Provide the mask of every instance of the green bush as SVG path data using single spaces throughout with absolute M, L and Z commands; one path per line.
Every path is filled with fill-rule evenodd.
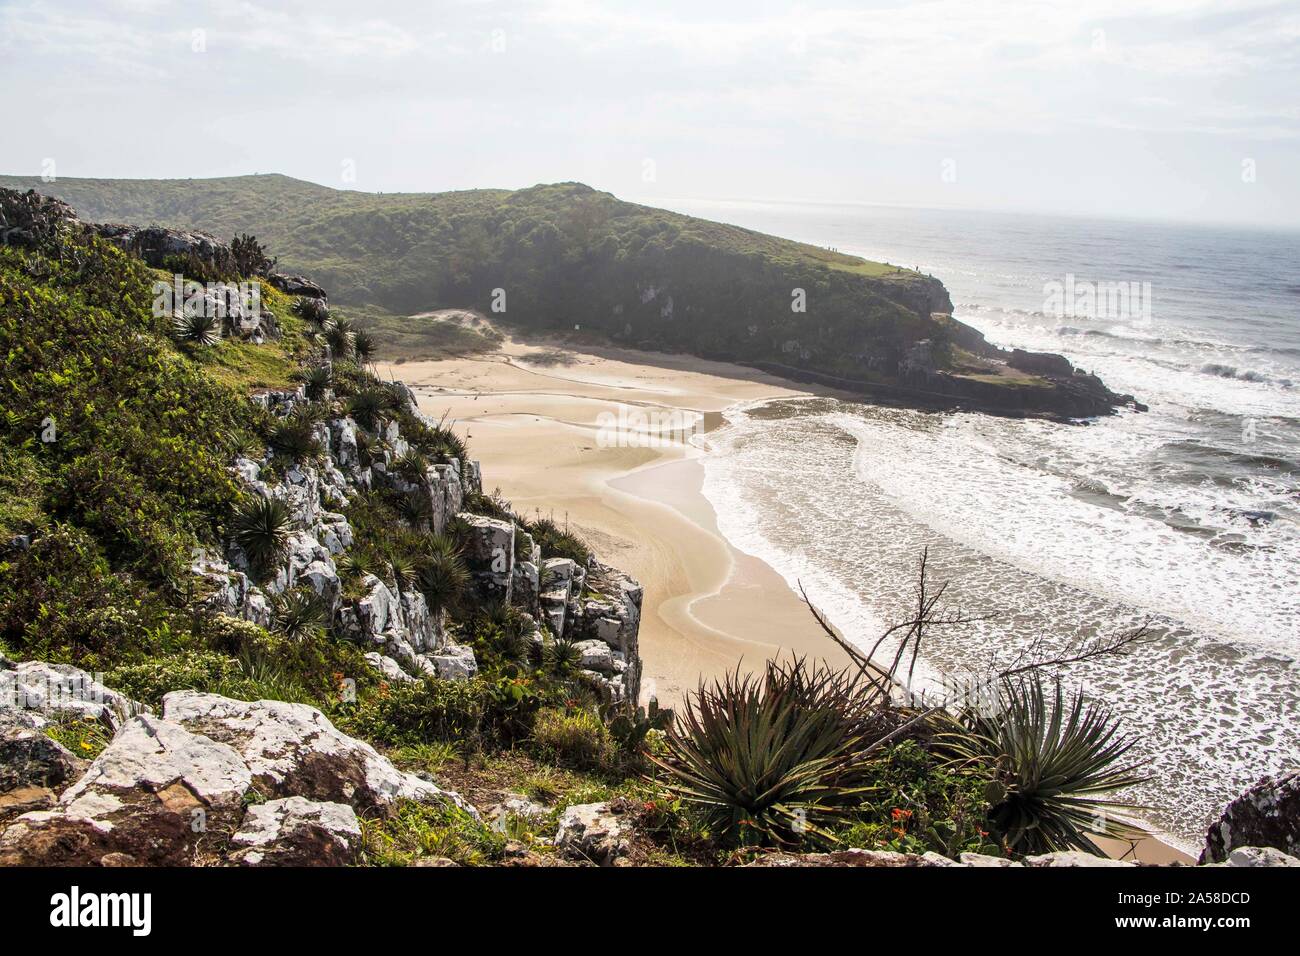
M 616 758 L 616 747 L 602 719 L 592 711 L 581 709 L 568 711 L 556 709 L 544 709 L 538 714 L 532 735 L 532 747 L 540 758 L 571 769 L 587 770 L 611 768 Z
M 167 693 L 188 689 L 210 692 L 219 687 L 232 685 L 243 676 L 238 660 L 213 651 L 187 650 L 161 659 L 117 667 L 107 673 L 105 679 L 107 684 L 135 700 L 157 707 Z
M 484 716 L 484 687 L 479 681 L 460 682 L 427 677 L 420 681 L 382 685 L 360 702 L 355 714 L 344 719 L 352 731 L 371 740 L 393 746 L 408 746 L 439 741 L 463 743 L 473 746 L 479 735 Z

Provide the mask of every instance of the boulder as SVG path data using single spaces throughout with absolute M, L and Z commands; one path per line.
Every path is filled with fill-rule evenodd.
M 1239 847 L 1230 852 L 1225 862 L 1209 865 L 1233 867 L 1300 867 L 1300 858 L 1286 854 L 1272 847 Z
M 246 866 L 345 866 L 354 862 L 363 835 L 354 810 L 347 804 L 309 801 L 298 795 L 251 806 L 231 842 L 238 849 L 230 857 L 233 861 Z
M 1105 867 L 1133 867 L 1135 863 L 1097 856 L 1083 851 L 1060 851 L 1051 853 L 1027 857 L 1023 861 L 1026 866 L 1056 868 L 1086 867 L 1090 868 Z
M 1265 777 L 1229 804 L 1224 810 L 1219 821 L 1210 827 L 1199 863 L 1219 863 L 1227 859 L 1230 852 L 1237 847 L 1272 847 L 1292 856 L 1300 856 L 1300 770 L 1281 775 Z
M 477 675 L 477 663 L 473 649 L 466 646 L 448 643 L 438 654 L 429 656 L 439 677 L 447 680 L 466 681 Z
M 0 795 L 21 789 L 34 788 L 61 790 L 76 780 L 84 771 L 87 764 L 57 742 L 46 735 L 41 727 L 47 722 L 33 712 L 4 709 L 0 711 Z
M 615 664 L 613 654 L 610 647 L 602 641 L 596 640 L 578 641 L 574 646 L 581 656 L 579 666 L 583 669 L 595 671 L 604 675 L 614 674 Z
M 106 687 L 90 674 L 71 665 L 26 661 L 0 671 L 0 709 L 33 710 L 48 716 L 55 714 L 73 715 L 101 721 L 115 730 L 129 717 L 140 712 L 147 712 L 148 708 Z
M 318 284 L 303 276 L 272 272 L 267 276 L 267 280 L 271 285 L 285 294 L 323 300 L 327 299 L 326 293 Z
M 405 672 L 397 661 L 390 657 L 382 655 L 377 652 L 370 652 L 365 654 L 365 659 L 382 675 L 384 679 L 396 683 L 405 683 L 416 682 L 417 678 Z
M 559 851 L 570 857 L 589 861 L 602 866 L 612 866 L 630 852 L 631 827 L 609 802 L 569 806 L 560 816 L 555 845 Z
M 462 512 L 461 517 L 468 526 L 468 541 L 464 557 L 481 598 L 489 601 L 498 600 L 509 602 L 512 591 L 515 525 L 511 522 Z
M 144 714 L 128 721 L 78 782 L 65 791 L 54 809 L 23 814 L 0 837 L 0 865 L 92 865 L 108 854 L 124 854 L 138 865 L 183 865 L 191 862 L 196 847 L 206 833 L 232 823 L 242 810 L 242 800 L 252 781 L 249 770 L 233 749 L 164 719 Z
M 164 697 L 164 716 L 194 731 L 231 746 L 243 759 L 261 791 L 275 797 L 302 796 L 310 800 L 345 803 L 358 810 L 386 811 L 398 800 L 407 799 L 422 802 L 448 802 L 475 813 L 457 796 L 413 775 L 400 771 L 368 744 L 341 733 L 317 708 L 304 704 L 267 700 L 248 702 L 192 691 L 177 691 Z

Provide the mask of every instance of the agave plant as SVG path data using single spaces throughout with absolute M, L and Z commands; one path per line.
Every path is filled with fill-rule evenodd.
M 821 663 L 810 668 L 801 658 L 788 663 L 768 662 L 762 676 L 741 675 L 738 669 L 687 696 L 682 714 L 665 739 L 665 754 L 649 758 L 667 773 L 666 787 L 683 801 L 698 806 L 721 839 L 734 845 L 794 846 L 806 842 L 825 845 L 836 842 L 827 827 L 847 817 L 868 790 L 871 762 L 870 745 L 886 736 L 894 718 L 880 687 L 854 672 L 834 670 Z
M 425 490 L 415 489 L 398 498 L 394 505 L 397 514 L 406 524 L 415 529 L 427 528 L 431 525 L 434 515 L 434 510 L 430 496 Z
M 409 482 L 416 483 L 425 481 L 430 464 L 428 459 L 417 450 L 412 449 L 393 459 L 388 470 Z
M 458 554 L 441 553 L 434 551 L 426 556 L 419 564 L 416 580 L 416 585 L 425 598 L 430 611 L 436 612 L 456 607 L 469 587 L 471 579 L 470 572 Z
M 324 325 L 323 336 L 325 342 L 329 347 L 333 356 L 340 359 L 349 359 L 353 357 L 355 344 L 355 329 L 347 319 L 330 320 Z
M 304 383 L 307 398 L 312 401 L 318 401 L 324 398 L 327 391 L 333 384 L 332 371 L 328 365 L 318 365 L 310 368 L 304 373 L 302 379 Z
M 582 657 L 581 652 L 576 646 L 576 642 L 569 638 L 558 637 L 544 645 L 543 654 L 543 666 L 549 671 L 558 676 L 564 676 L 572 673 L 578 669 Z
M 1022 854 L 1037 854 L 1065 850 L 1081 850 L 1098 855 L 1105 854 L 1088 836 L 1089 832 L 1124 839 L 1134 834 L 1134 829 L 1109 811 L 1132 809 L 1134 805 L 1101 798 L 1142 781 L 1135 764 L 1118 764 L 1137 739 L 1120 733 L 1118 722 L 1103 706 L 1078 693 L 1068 703 L 1058 680 L 1050 699 L 1044 691 L 1042 678 L 1035 671 L 1032 676 L 1002 681 L 998 712 L 991 715 L 969 712 L 963 715 L 961 730 L 943 734 L 937 741 L 959 764 L 993 771 L 997 784 L 988 819 L 1009 850 Z
M 232 530 L 235 543 L 243 550 L 257 576 L 264 577 L 284 557 L 292 527 L 292 520 L 288 507 L 279 499 L 252 496 L 237 504 L 232 521 Z
M 357 330 L 354 334 L 352 343 L 353 353 L 358 363 L 367 364 L 372 360 L 377 350 L 377 343 L 373 336 L 363 330 Z
M 306 297 L 298 300 L 294 307 L 295 312 L 322 330 L 329 321 L 329 310 L 325 303 L 319 299 Z
M 179 341 L 206 346 L 215 344 L 221 339 L 221 320 L 204 309 L 196 313 L 178 315 L 173 320 L 173 336 Z
M 275 632 L 293 640 L 306 641 L 323 635 L 328 623 L 329 611 L 322 598 L 310 589 L 297 588 L 285 592 L 274 599 L 272 609 L 272 628 Z
M 378 431 L 381 426 L 382 418 L 390 409 L 389 398 L 378 388 L 367 388 L 352 396 L 348 404 L 348 414 L 362 427 L 372 432 Z
M 315 422 L 307 415 L 292 414 L 277 421 L 272 427 L 267 439 L 268 446 L 275 452 L 284 455 L 297 463 L 318 457 L 323 453 L 323 445 L 316 432 Z

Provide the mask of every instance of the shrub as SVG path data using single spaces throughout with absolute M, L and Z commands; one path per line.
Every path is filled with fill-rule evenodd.
M 189 650 L 157 660 L 117 667 L 106 674 L 105 682 L 132 699 L 157 707 L 167 693 L 187 689 L 207 691 L 231 682 L 241 673 L 236 659 L 211 651 Z
M 252 235 L 243 234 L 235 237 L 231 244 L 231 251 L 237 273 L 242 277 L 265 276 L 275 269 L 276 261 L 267 257 L 263 247 Z
M 334 358 L 346 360 L 354 358 L 355 352 L 355 331 L 351 323 L 344 318 L 326 323 L 323 332 L 323 337 L 325 342 L 329 347 Z
M 1113 809 L 1132 809 L 1131 805 L 1099 798 L 1143 781 L 1136 764 L 1116 765 L 1137 741 L 1135 737 L 1120 735 L 1118 722 L 1101 704 L 1089 701 L 1081 691 L 1067 704 L 1059 680 L 1050 702 L 1044 692 L 1041 676 L 1035 671 L 1031 677 L 1002 681 L 998 712 L 990 716 L 972 712 L 964 713 L 962 728 L 939 739 L 959 765 L 991 773 L 999 784 L 988 816 L 993 829 L 1013 853 L 1036 854 L 1073 849 L 1101 855 L 1105 854 L 1086 834 L 1098 832 L 1121 839 L 1131 836 L 1135 829 L 1107 813 Z
M 373 358 L 377 350 L 377 342 L 369 333 L 363 330 L 358 330 L 354 333 L 352 345 L 353 354 L 358 362 L 362 364 L 369 363 Z
M 291 515 L 285 503 L 278 499 L 253 495 L 241 502 L 236 508 L 232 523 L 234 540 L 245 553 L 256 576 L 264 578 L 284 556 L 292 528 Z
M 532 745 L 540 758 L 562 766 L 580 770 L 607 769 L 613 764 L 616 754 L 614 743 L 603 721 L 592 711 L 581 709 L 566 711 L 555 709 L 544 709 L 538 715 L 532 734 Z
M 419 681 L 389 685 L 363 698 L 355 715 L 347 719 L 350 728 L 367 739 L 394 746 L 410 746 L 438 741 L 467 742 L 477 739 L 484 712 L 483 685 L 478 681 L 460 682 L 427 677 Z
M 865 793 L 870 761 L 867 747 L 885 735 L 893 719 L 880 689 L 864 678 L 820 664 L 810 667 L 801 659 L 788 663 L 768 662 L 761 677 L 740 676 L 739 669 L 687 696 L 683 712 L 665 740 L 665 754 L 649 758 L 668 774 L 664 785 L 678 798 L 701 809 L 713 830 L 728 844 L 788 845 L 835 842 L 827 826 L 843 822 Z
M 291 640 L 300 641 L 323 636 L 329 623 L 329 609 L 321 597 L 309 588 L 298 587 L 274 597 L 272 607 L 272 628 L 274 632 Z
M 275 421 L 267 438 L 267 444 L 275 452 L 295 462 L 303 462 L 318 458 L 323 454 L 324 447 L 316 431 L 316 424 L 308 415 L 292 414 Z
M 533 536 L 535 543 L 539 545 L 545 557 L 559 557 L 571 559 L 585 567 L 590 561 L 591 551 L 583 541 L 566 527 L 562 528 L 551 519 L 540 517 L 533 521 L 526 523 L 526 530 Z
M 193 314 L 184 314 L 173 319 L 173 335 L 178 341 L 195 345 L 206 346 L 214 345 L 221 340 L 222 325 L 220 319 L 204 310 Z
M 424 596 L 427 604 L 432 612 L 457 608 L 469 588 L 471 580 L 470 572 L 458 553 L 451 553 L 441 550 L 432 550 L 419 564 L 416 577 L 416 586 Z

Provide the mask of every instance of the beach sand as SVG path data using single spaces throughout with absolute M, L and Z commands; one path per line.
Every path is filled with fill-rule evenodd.
M 675 704 L 702 679 L 710 679 L 740 665 L 748 669 L 784 652 L 845 664 L 847 656 L 821 632 L 802 600 L 770 566 L 733 548 L 719 532 L 712 507 L 702 493 L 701 451 L 686 440 L 690 430 L 717 427 L 723 410 L 740 402 L 804 394 L 790 384 L 751 369 L 689 357 L 584 346 L 580 351 L 508 340 L 496 354 L 380 366 L 381 376 L 401 379 L 415 390 L 424 414 L 455 421 L 483 466 L 485 492 L 498 488 L 522 515 L 542 514 L 574 528 L 603 560 L 633 575 L 645 588 L 640 644 L 646 689 L 667 705 Z M 648 424 L 646 433 L 621 442 L 609 422 L 621 420 L 626 424 L 638 415 L 659 414 L 663 420 Z
M 588 542 L 600 559 L 633 575 L 645 588 L 639 645 L 644 667 L 643 692 L 672 707 L 700 683 L 738 667 L 748 670 L 780 655 L 801 655 L 843 666 L 849 659 L 819 628 L 803 601 L 771 566 L 732 547 L 718 530 L 712 505 L 702 493 L 702 451 L 684 439 L 683 430 L 706 431 L 722 423 L 721 412 L 738 403 L 811 394 L 800 386 L 745 367 L 686 356 L 618 349 L 601 345 L 507 338 L 499 351 L 483 355 L 379 365 L 380 376 L 402 380 L 414 390 L 425 415 L 454 422 L 483 466 L 485 493 L 497 489 L 525 517 L 539 513 L 567 523 Z M 1152 838 L 1140 842 L 1137 858 L 1152 862 L 1189 858 Z M 626 441 L 632 428 L 656 440 Z M 1114 856 L 1129 850 L 1116 844 L 1109 848 Z

